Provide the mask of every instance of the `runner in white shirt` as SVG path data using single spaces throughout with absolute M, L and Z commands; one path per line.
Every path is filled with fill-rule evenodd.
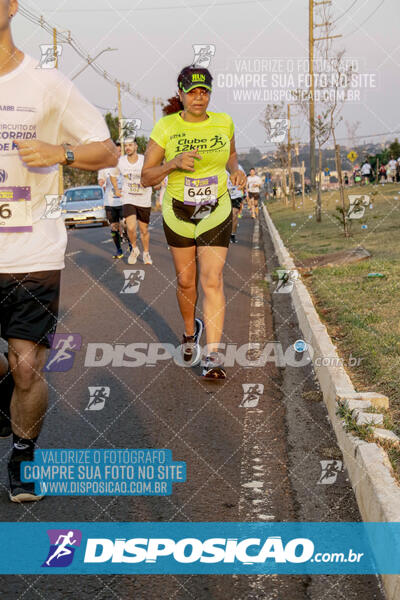
M 125 149 L 126 155 L 122 156 L 119 160 L 117 168 L 113 170 L 111 181 L 116 195 L 121 195 L 117 186 L 117 178 L 120 173 L 123 177 L 122 197 L 123 209 L 123 215 L 126 220 L 128 234 L 132 247 L 128 260 L 128 264 L 135 264 L 140 253 L 137 244 L 137 222 L 139 225 L 140 234 L 143 247 L 143 260 L 144 264 L 152 264 L 152 260 L 149 252 L 149 234 L 148 227 L 150 220 L 152 189 L 151 187 L 145 188 L 141 185 L 141 174 L 144 160 L 144 156 L 137 153 L 137 143 L 132 139 L 125 139 Z
M 68 79 L 56 69 L 38 69 L 38 62 L 16 48 L 12 39 L 10 24 L 18 9 L 18 0 L 0 0 L 0 304 L 0 334 L 8 343 L 8 354 L 0 360 L 0 432 L 4 436 L 13 432 L 13 448 L 8 467 L 10 486 L 10 499 L 15 502 L 37 500 L 42 497 L 34 490 L 34 484 L 21 482 L 20 462 L 33 460 L 35 446 L 47 408 L 47 385 L 42 372 L 46 359 L 46 350 L 50 345 L 49 335 L 54 334 L 57 323 L 61 271 L 63 267 L 67 236 L 62 217 L 48 212 L 48 201 L 58 195 L 58 164 L 69 164 L 73 167 L 94 171 L 117 164 L 117 152 L 101 114 L 82 96 Z
M 248 204 L 250 209 L 252 218 L 258 217 L 259 207 L 260 190 L 262 185 L 262 179 L 255 174 L 255 168 L 250 168 L 250 174 L 247 179 L 248 200 Z
M 361 169 L 361 173 L 363 177 L 364 183 L 366 184 L 370 182 L 370 177 L 372 172 L 372 168 L 369 162 L 367 161 L 362 165 Z
M 98 172 L 98 182 L 104 191 L 104 205 L 107 218 L 110 224 L 111 236 L 116 248 L 116 252 L 113 256 L 114 259 L 119 259 L 124 256 L 124 252 L 122 248 L 122 240 L 125 238 L 128 242 L 131 251 L 131 246 L 129 240 L 126 235 L 125 229 L 123 223 L 123 206 L 121 196 L 115 195 L 113 186 L 111 180 L 111 176 L 114 170 L 115 169 L 110 168 L 108 169 L 103 169 Z M 122 175 L 118 179 L 118 189 L 122 192 Z M 117 142 L 117 146 L 120 150 L 120 143 Z
M 393 183 L 396 181 L 396 177 L 397 161 L 392 157 L 387 166 L 387 178 L 391 177 Z
M 228 172 L 227 186 L 232 205 L 232 233 L 230 237 L 231 243 L 237 243 L 236 236 L 237 229 L 238 225 L 238 219 L 244 197 L 244 189 L 233 185 Z M 245 171 L 239 163 L 239 168 L 244 174 Z

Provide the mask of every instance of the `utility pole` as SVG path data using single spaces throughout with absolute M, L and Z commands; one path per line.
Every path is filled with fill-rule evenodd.
M 331 23 L 314 24 L 314 7 L 322 5 L 329 5 L 333 2 L 330 0 L 325 0 L 317 2 L 314 0 L 309 0 L 309 74 L 310 82 L 309 105 L 309 120 L 310 140 L 309 144 L 310 148 L 310 169 L 311 187 L 315 190 L 316 171 L 315 148 L 315 100 L 314 67 L 314 45 L 316 41 L 332 39 L 341 37 L 341 35 L 327 36 L 315 38 L 314 35 L 314 29 L 318 27 L 328 27 Z
M 58 194 L 60 197 L 64 195 L 64 191 L 63 170 L 63 165 L 59 163 L 58 168 Z M 57 29 L 53 27 L 53 51 L 55 63 L 55 68 L 58 69 L 58 64 L 57 41 Z
M 121 155 L 124 155 L 124 143 L 122 133 L 122 114 L 121 93 L 121 87 L 120 82 L 117 81 L 117 85 L 118 105 L 118 113 L 119 135 L 119 140 L 121 144 Z

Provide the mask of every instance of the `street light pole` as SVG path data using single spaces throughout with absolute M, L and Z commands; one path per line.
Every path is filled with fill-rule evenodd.
M 85 69 L 89 66 L 102 54 L 109 51 L 116 51 L 117 49 L 108 47 L 110 48 L 102 49 L 104 50 L 100 51 L 92 60 L 90 57 L 87 59 L 87 63 L 77 74 L 72 77 L 72 80 L 76 79 Z

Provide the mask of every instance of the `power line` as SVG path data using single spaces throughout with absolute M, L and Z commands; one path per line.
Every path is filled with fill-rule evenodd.
M 93 9 L 89 8 L 77 9 L 57 9 L 57 12 L 73 13 L 86 12 L 94 13 L 95 12 L 113 12 L 115 13 L 130 12 L 134 13 L 139 11 L 166 10 L 187 9 L 220 6 L 220 7 L 235 5 L 245 6 L 248 4 L 259 4 L 263 2 L 270 2 L 273 0 L 248 0 L 246 2 L 240 1 L 217 2 L 215 3 L 193 4 L 185 4 L 165 6 L 152 6 L 148 7 L 126 8 L 119 9 L 115 8 Z
M 359 0 L 354 0 L 352 4 L 340 15 L 335 19 L 332 22 L 332 24 L 336 23 L 336 22 L 348 13 L 358 1 Z
M 114 78 L 105 70 L 93 61 L 88 53 L 72 35 L 70 31 L 57 31 L 57 39 L 62 43 L 68 44 L 82 59 L 86 61 L 93 70 L 113 85 L 117 84 L 118 80 Z M 53 34 L 54 27 L 45 20 L 43 16 L 37 16 L 31 11 L 20 5 L 19 8 L 19 13 L 32 23 L 41 27 L 50 34 Z M 120 82 L 121 89 L 129 95 L 144 104 L 149 105 L 154 101 L 130 89 L 130 83 Z M 162 98 L 155 99 L 156 104 L 161 105 L 164 103 Z
M 382 0 L 381 2 L 366 19 L 355 29 L 351 32 L 344 35 L 343 37 L 345 38 L 353 34 L 359 30 L 374 14 L 378 11 L 385 1 L 386 0 Z
M 364 134 L 352 137 L 353 140 L 360 139 L 368 139 L 374 137 L 392 136 L 396 134 L 400 134 L 400 131 L 389 131 L 391 132 L 386 132 L 371 134 Z M 243 150 L 257 147 L 258 149 L 259 147 L 264 148 L 274 146 L 275 148 L 276 144 L 271 142 L 270 143 L 262 144 L 258 146 L 253 145 L 251 146 L 237 146 L 237 150 Z M 347 136 L 345 137 L 340 137 L 336 139 L 339 141 L 349 140 L 349 137 Z M 298 142 L 303 146 L 307 145 L 307 142 Z

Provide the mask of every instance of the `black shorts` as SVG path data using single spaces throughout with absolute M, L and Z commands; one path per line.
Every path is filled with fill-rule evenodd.
M 110 224 L 117 223 L 123 218 L 123 209 L 122 205 L 120 206 L 105 206 L 106 215 L 108 220 Z
M 48 336 L 54 334 L 56 329 L 58 316 L 61 270 L 27 273 L 5 274 L 0 272 L 0 336 L 6 340 L 10 338 L 29 340 L 49 348 L 50 344 Z
M 231 199 L 232 207 L 232 208 L 240 210 L 243 199 L 243 197 L 239 197 Z
M 123 204 L 123 217 L 125 218 L 132 215 L 136 215 L 138 220 L 144 223 L 149 224 L 150 220 L 151 207 L 140 207 L 135 205 L 127 204 Z
M 258 201 L 260 196 L 260 194 L 255 192 L 248 192 L 248 195 L 249 199 L 253 199 Z
M 210 217 L 216 211 L 222 208 L 227 216 L 223 221 L 213 226 L 211 217 L 207 223 L 212 226 L 198 230 L 198 225 L 203 222 L 203 218 L 192 218 L 197 209 L 193 206 L 187 205 L 180 201 L 172 199 L 172 208 L 176 230 L 173 230 L 167 223 L 165 217 L 163 219 L 163 226 L 168 246 L 175 247 L 210 246 L 221 247 L 228 247 L 230 243 L 230 238 L 232 231 L 232 211 L 228 196 L 225 209 L 217 204 L 210 210 Z M 188 227 L 191 231 L 190 238 L 188 235 Z M 182 222 L 184 226 L 182 230 L 181 226 Z M 166 208 L 164 204 L 163 211 Z

